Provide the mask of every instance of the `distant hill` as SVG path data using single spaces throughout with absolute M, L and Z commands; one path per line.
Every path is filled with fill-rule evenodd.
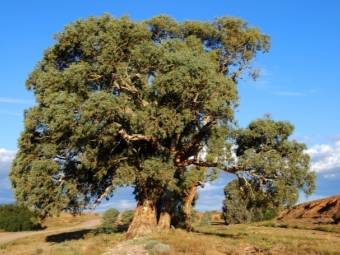
M 297 219 L 303 219 L 313 221 L 316 223 L 332 224 L 336 224 L 340 223 L 340 195 L 330 197 L 326 198 L 312 201 L 293 206 L 291 209 L 287 209 L 283 211 L 278 215 L 277 219 L 283 221 Z

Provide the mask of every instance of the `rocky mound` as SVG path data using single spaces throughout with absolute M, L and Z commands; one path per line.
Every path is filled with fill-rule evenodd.
M 334 196 L 309 202 L 304 203 L 294 206 L 290 209 L 287 209 L 281 212 L 277 218 L 279 220 L 305 219 L 309 219 L 322 220 L 326 223 L 340 223 L 340 195 L 336 195 L 338 196 Z

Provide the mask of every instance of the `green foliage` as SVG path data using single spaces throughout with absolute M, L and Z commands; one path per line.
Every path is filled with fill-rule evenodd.
M 40 224 L 35 223 L 35 221 L 38 217 L 38 215 L 27 208 L 26 207 L 15 204 L 4 204 L 0 205 L 0 229 L 11 232 L 23 231 L 34 230 L 38 228 L 40 228 Z
M 170 245 L 165 244 L 161 243 L 158 244 L 154 246 L 152 251 L 154 252 L 151 254 L 157 254 L 162 255 L 162 254 L 166 255 L 164 254 L 169 254 L 170 250 Z
M 103 225 L 103 224 L 99 226 L 93 229 L 92 229 L 90 233 L 94 234 L 92 235 L 107 234 L 112 234 L 117 232 L 118 230 L 115 226 L 111 225 Z
M 273 121 L 268 114 L 265 118 L 252 121 L 247 128 L 239 130 L 236 142 L 237 145 L 236 154 L 238 158 L 238 164 L 242 166 L 246 166 L 247 172 L 239 176 L 245 181 L 247 180 L 242 176 L 246 174 L 250 177 L 250 183 L 244 182 L 242 185 L 244 195 L 256 201 L 268 200 L 275 208 L 282 206 L 293 206 L 298 200 L 300 188 L 309 196 L 315 189 L 315 172 L 309 172 L 310 162 L 310 156 L 304 151 L 307 149 L 306 145 L 298 142 L 294 140 L 290 142 L 289 138 L 292 134 L 294 130 L 294 126 L 286 121 Z M 256 205 L 257 209 L 262 205 Z M 255 191 L 256 195 L 251 193 Z
M 253 187 L 246 186 L 244 180 L 238 180 L 236 179 L 227 184 L 224 189 L 225 197 L 226 197 L 223 201 L 222 213 L 222 217 L 226 224 L 236 224 L 253 221 L 260 221 L 273 219 L 278 213 L 283 205 L 276 207 L 268 197 L 259 190 Z M 248 189 L 249 191 L 251 188 L 251 194 L 244 192 Z M 249 185 L 251 183 L 248 179 Z
M 212 216 L 211 212 L 205 212 L 202 216 L 201 220 L 199 225 L 202 226 L 206 225 L 210 225 L 211 224 L 211 220 Z
M 103 215 L 102 220 L 102 226 L 106 227 L 107 226 L 113 226 L 117 221 L 118 217 L 120 213 L 117 209 L 113 208 L 109 208 L 111 209 L 106 210 Z
M 288 207 L 293 205 L 297 202 L 299 195 L 299 190 L 303 190 L 306 195 L 310 195 L 315 189 L 315 173 L 309 171 L 310 160 L 309 155 L 305 153 L 306 145 L 295 141 L 290 141 L 289 136 L 294 132 L 294 126 L 288 122 L 284 121 L 275 121 L 270 118 L 270 114 L 261 119 L 253 120 L 248 127 L 237 131 L 236 146 L 235 152 L 238 160 L 236 167 L 243 171 L 239 171 L 238 180 L 234 180 L 225 187 L 225 192 L 226 198 L 223 202 L 223 212 L 222 216 L 227 223 L 238 223 L 252 220 L 253 221 L 267 220 L 275 217 L 279 210 L 284 206 Z
M 157 240 L 149 240 L 144 246 L 145 249 L 151 251 L 151 254 L 168 254 L 170 250 L 170 246 L 166 244 L 164 244 Z
M 224 191 L 226 197 L 223 201 L 222 213 L 222 217 L 224 220 L 226 224 L 236 224 L 249 221 L 251 220 L 251 214 L 249 210 L 247 209 L 247 205 L 246 203 L 240 194 L 238 180 L 234 180 L 229 183 L 229 184 L 225 186 Z
M 160 243 L 158 240 L 150 240 L 145 244 L 144 248 L 147 250 L 150 250 L 154 248 L 154 246 Z
M 123 224 L 129 225 L 132 221 L 134 216 L 134 210 L 126 210 L 122 213 L 121 217 L 121 221 L 122 219 Z
M 40 212 L 41 217 L 65 211 L 77 213 L 89 207 L 95 206 L 105 197 L 110 197 L 117 188 L 128 185 L 134 185 L 136 198 L 142 202 L 146 199 L 156 200 L 163 194 L 165 187 L 178 195 L 198 181 L 214 180 L 220 170 L 239 175 L 250 174 L 260 183 L 265 184 L 267 193 L 278 201 L 290 204 L 297 199 L 291 195 L 302 189 L 309 195 L 314 189 L 315 175 L 308 174 L 309 157 L 303 153 L 304 145 L 286 140 L 293 128 L 285 122 L 274 123 L 270 120 L 257 120 L 236 136 L 234 110 L 238 103 L 237 80 L 242 77 L 244 70 L 251 70 L 251 74 L 255 79 L 257 71 L 252 68 L 251 62 L 259 52 L 267 52 L 270 47 L 270 37 L 243 20 L 226 16 L 218 17 L 212 22 L 189 21 L 179 22 L 165 15 L 160 15 L 144 21 L 136 22 L 125 16 L 118 18 L 106 15 L 77 20 L 55 35 L 56 43 L 43 52 L 43 56 L 26 80 L 26 88 L 34 93 L 37 104 L 24 112 L 24 129 L 18 141 L 19 149 L 13 162 L 10 177 L 16 200 Z M 238 166 L 231 169 L 225 166 L 234 164 L 230 148 L 237 143 Z
M 191 220 L 194 224 L 198 219 L 199 215 L 199 211 L 195 209 L 191 209 Z

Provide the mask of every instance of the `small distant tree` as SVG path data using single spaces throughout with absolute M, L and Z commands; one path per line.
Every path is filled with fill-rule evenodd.
M 113 208 L 111 208 L 106 211 L 105 212 L 102 219 L 102 225 L 105 226 L 111 226 L 117 222 L 118 217 L 120 213 L 117 209 Z
M 229 183 L 229 184 L 225 186 L 224 190 L 225 196 L 226 197 L 223 201 L 222 213 L 222 217 L 224 220 L 226 224 L 238 224 L 238 223 L 250 221 L 251 217 L 250 212 L 247 208 L 247 204 L 241 196 L 239 190 L 240 189 L 238 180 L 234 180 Z
M 0 205 L 0 229 L 11 232 L 23 231 L 32 230 L 36 229 L 40 227 L 40 224 L 36 223 L 35 221 L 38 217 L 38 215 L 27 208 L 26 207 L 15 204 L 2 204 L 4 205 Z
M 122 213 L 121 218 L 122 222 L 126 225 L 128 225 L 132 222 L 134 215 L 134 210 L 126 210 Z
M 198 219 L 199 217 L 199 211 L 195 209 L 191 209 L 191 219 L 194 224 Z
M 276 206 L 272 203 L 259 194 L 258 193 L 256 198 L 246 197 L 243 190 L 242 185 L 239 184 L 240 180 L 234 180 L 226 186 L 224 190 L 226 198 L 223 200 L 222 213 L 221 215 L 224 220 L 226 224 L 237 224 L 246 222 L 255 221 L 269 220 L 275 218 L 282 207 L 283 206 Z
M 200 226 L 206 225 L 210 225 L 211 223 L 211 219 L 212 215 L 211 212 L 205 212 L 202 217 L 200 222 Z
M 102 218 L 102 224 L 95 228 L 90 232 L 94 234 L 94 235 L 103 234 L 111 234 L 116 232 L 117 230 L 117 228 L 115 224 L 117 222 L 118 218 L 120 212 L 116 209 L 115 208 L 111 208 L 107 210 L 106 210 Z

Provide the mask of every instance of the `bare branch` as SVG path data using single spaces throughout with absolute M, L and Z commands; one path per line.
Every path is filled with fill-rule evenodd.
M 144 135 L 140 134 L 136 134 L 128 135 L 124 129 L 123 129 L 118 132 L 126 141 L 146 141 L 150 143 L 152 148 L 156 150 L 163 150 L 168 152 L 172 152 L 169 149 L 163 146 L 159 143 L 157 138 L 153 136 L 154 137 L 149 138 Z
M 89 208 L 93 211 L 101 201 L 101 200 L 109 195 L 113 187 L 114 181 L 112 180 L 111 186 L 110 184 L 107 188 L 106 188 L 104 192 L 99 198 L 95 200 L 94 204 Z
M 192 156 L 196 156 L 201 149 L 202 149 L 201 142 L 205 139 L 205 135 L 208 130 L 212 127 L 217 124 L 217 121 L 210 121 L 204 125 L 197 134 L 194 135 L 189 144 L 179 151 L 177 153 L 175 158 L 175 162 L 179 164 Z M 208 115 L 207 118 L 211 118 Z
M 182 162 L 178 162 L 178 164 L 176 161 L 176 166 L 179 167 L 185 167 L 189 165 L 192 165 L 206 167 L 216 167 L 217 165 L 217 163 L 207 162 L 202 161 L 198 161 L 195 159 L 189 159 L 191 160 L 187 160 Z

